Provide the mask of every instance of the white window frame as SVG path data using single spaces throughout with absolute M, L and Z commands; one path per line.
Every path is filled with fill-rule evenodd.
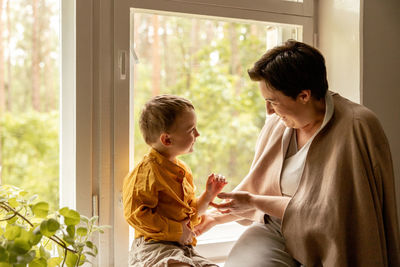
M 129 119 L 132 115 L 129 107 L 130 97 L 129 91 L 130 59 L 130 8 L 203 15 L 225 18 L 303 25 L 303 42 L 313 44 L 314 28 L 313 16 L 314 12 L 314 0 L 305 0 L 301 3 L 275 0 L 157 0 L 61 0 L 61 46 L 62 56 L 61 79 L 60 188 L 60 205 L 73 207 L 86 216 L 99 215 L 100 223 L 113 226 L 106 233 L 95 238 L 99 248 L 99 254 L 94 266 L 127 266 L 129 245 L 129 229 L 123 217 L 123 208 L 120 200 L 123 180 L 129 169 Z
M 301 3 L 276 0 L 260 0 L 250 1 L 228 0 L 149 0 L 145 1 L 139 0 L 118 0 L 120 7 L 116 9 L 115 18 L 116 27 L 127 36 L 132 35 L 130 31 L 130 24 L 125 23 L 129 20 L 130 13 L 128 9 L 133 8 L 139 10 L 148 10 L 160 12 L 168 12 L 209 16 L 250 21 L 264 21 L 277 23 L 294 24 L 303 26 L 303 41 L 310 44 L 314 44 L 314 22 L 313 18 L 314 10 L 314 0 L 305 0 Z M 223 260 L 235 241 L 229 240 L 222 240 L 217 243 L 202 243 L 198 244 L 197 248 L 203 255 L 215 260 Z M 117 38 L 115 44 L 119 51 L 130 51 L 130 42 L 125 38 L 124 42 L 119 42 Z M 228 227 L 235 228 L 231 225 L 224 225 L 224 230 Z M 129 66 L 134 68 L 132 61 Z M 132 95 L 130 102 L 133 103 Z M 130 149 L 133 149 L 132 142 Z
M 129 85 L 113 76 L 117 74 L 113 67 L 118 65 L 114 60 L 114 55 L 119 54 L 115 51 L 114 42 L 114 6 L 119 1 L 109 0 L 61 0 L 61 88 L 60 109 L 61 113 L 60 150 L 60 205 L 76 209 L 82 214 L 88 216 L 99 215 L 99 224 L 112 226 L 103 234 L 95 236 L 93 241 L 97 244 L 99 251 L 97 258 L 93 261 L 93 266 L 127 266 L 128 258 L 128 227 L 124 220 L 121 200 L 121 192 L 123 177 L 128 172 L 129 158 L 129 101 L 125 101 L 129 95 Z

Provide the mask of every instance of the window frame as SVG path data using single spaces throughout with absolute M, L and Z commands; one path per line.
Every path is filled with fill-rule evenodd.
M 314 0 L 304 0 L 303 3 L 274 0 L 255 0 L 250 2 L 237 0 L 99 0 L 71 1 L 61 1 L 61 51 L 62 56 L 61 81 L 60 184 L 60 205 L 75 208 L 86 216 L 99 215 L 99 223 L 112 226 L 105 234 L 95 237 L 100 252 L 94 266 L 127 266 L 129 245 L 129 229 L 123 217 L 123 209 L 121 201 L 122 182 L 129 169 L 129 153 L 130 127 L 129 119 L 132 115 L 129 107 L 133 96 L 129 94 L 130 84 L 130 68 L 134 66 L 130 59 L 130 8 L 200 15 L 251 21 L 264 21 L 303 25 L 303 42 L 314 44 Z
M 114 7 L 118 5 L 112 0 L 73 0 L 69 1 L 61 1 L 61 55 L 60 142 L 60 206 L 67 206 L 75 209 L 85 216 L 99 216 L 98 224 L 112 226 L 103 234 L 95 235 L 92 240 L 100 250 L 96 259 L 92 260 L 93 266 L 126 266 L 128 261 L 128 227 L 124 220 L 121 199 L 121 192 L 123 177 L 128 172 L 129 154 L 128 150 L 129 134 L 129 102 L 124 101 L 128 96 L 128 85 L 114 77 L 114 66 L 118 66 L 113 56 L 118 54 L 114 45 L 114 36 L 117 32 L 114 21 Z M 123 39 L 125 35 L 119 34 Z
M 217 17 L 224 19 L 233 19 L 251 21 L 266 21 L 276 23 L 296 24 L 303 26 L 303 42 L 314 44 L 314 25 L 313 16 L 314 12 L 312 0 L 306 0 L 302 3 L 276 0 L 258 0 L 249 2 L 234 0 L 151 0 L 145 1 L 135 0 L 125 0 L 120 2 L 125 8 L 119 10 L 124 10 L 123 13 L 115 13 L 119 21 L 116 21 L 117 27 L 121 27 L 121 30 L 127 32 L 127 36 L 134 34 L 130 30 L 130 26 L 122 22 L 130 20 L 130 14 L 129 9 L 133 8 L 139 11 L 156 11 L 164 14 L 169 12 L 178 13 Z M 235 241 L 231 240 L 224 240 L 217 243 L 201 243 L 196 247 L 206 256 L 213 260 L 223 260 Z M 120 43 L 117 41 L 114 46 L 120 47 L 120 50 L 130 51 L 129 43 Z M 130 62 L 129 67 L 134 68 L 134 64 Z M 130 149 L 133 149 L 133 142 L 131 141 Z M 225 227 L 235 227 L 231 225 L 225 225 Z M 132 95 L 129 102 L 133 103 Z M 131 166 L 133 161 L 131 157 Z

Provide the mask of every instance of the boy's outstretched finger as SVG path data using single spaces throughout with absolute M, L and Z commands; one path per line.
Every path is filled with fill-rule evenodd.
M 209 175 L 207 180 L 207 184 L 210 184 L 214 181 L 215 177 L 214 173 L 213 173 Z

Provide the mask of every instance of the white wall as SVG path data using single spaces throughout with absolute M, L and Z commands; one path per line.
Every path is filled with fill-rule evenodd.
M 359 39 L 360 4 L 360 0 L 323 0 L 318 1 L 316 10 L 317 12 L 317 46 L 323 54 L 326 60 L 328 79 L 330 90 L 337 92 L 341 95 L 355 102 L 360 102 L 360 37 Z
M 400 216 L 400 138 L 400 85 L 399 81 L 400 71 L 400 51 L 399 47 L 400 41 L 400 0 L 363 0 L 361 6 L 361 75 L 362 103 L 374 111 L 378 116 L 382 124 L 389 141 L 391 148 L 394 166 L 394 170 L 396 179 L 397 205 L 399 218 Z
M 328 0 L 319 0 L 317 4 L 317 26 L 318 38 L 317 45 L 326 58 L 328 71 L 329 88 L 354 101 L 359 102 L 368 107 L 376 113 L 382 124 L 389 141 L 393 158 L 395 176 L 398 214 L 400 216 L 400 113 L 400 85 L 398 81 L 400 60 L 400 51 L 398 47 L 400 43 L 400 0 L 385 0 L 381 1 L 373 0 Z

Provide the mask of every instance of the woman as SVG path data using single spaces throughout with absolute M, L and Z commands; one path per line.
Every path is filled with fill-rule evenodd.
M 400 241 L 395 202 L 393 167 L 388 142 L 376 115 L 365 107 L 350 101 L 328 90 L 324 58 L 316 49 L 303 43 L 290 40 L 283 45 L 270 50 L 248 71 L 251 79 L 259 82 L 261 93 L 266 102 L 267 119 L 257 142 L 255 156 L 249 173 L 233 192 L 219 194 L 227 202 L 213 205 L 221 211 L 206 215 L 196 234 L 201 234 L 217 224 L 233 221 L 254 222 L 239 239 L 228 256 L 226 267 L 241 266 L 315 266 L 400 266 Z

